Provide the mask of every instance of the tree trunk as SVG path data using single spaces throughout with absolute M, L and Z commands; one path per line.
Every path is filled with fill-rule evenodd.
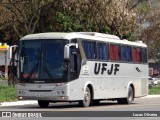
M 8 79 L 8 70 L 7 57 L 7 51 L 5 51 L 5 79 Z

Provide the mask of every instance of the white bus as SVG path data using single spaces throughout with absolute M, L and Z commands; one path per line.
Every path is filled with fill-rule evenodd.
M 23 100 L 38 100 L 39 107 L 48 107 L 50 102 L 79 102 L 80 105 L 86 107 L 90 106 L 92 104 L 98 104 L 102 100 L 117 100 L 121 104 L 130 104 L 135 98 L 145 96 L 148 94 L 148 73 L 147 52 L 147 48 L 146 44 L 142 43 L 141 41 L 133 42 L 126 40 L 121 40 L 117 36 L 99 33 L 91 32 L 58 33 L 54 32 L 52 33 L 44 33 L 34 34 L 28 35 L 22 38 L 19 43 L 18 62 L 18 67 L 17 71 L 19 81 L 17 85 L 17 95 L 18 99 Z

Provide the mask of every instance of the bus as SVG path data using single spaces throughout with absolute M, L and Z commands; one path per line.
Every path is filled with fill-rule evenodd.
M 17 73 L 18 83 L 16 84 L 17 90 L 17 96 L 19 100 L 37 100 L 40 107 L 44 108 L 48 107 L 50 102 L 78 102 L 80 106 L 87 107 L 96 104 L 103 100 L 116 100 L 120 104 L 131 104 L 135 98 L 146 96 L 148 93 L 148 74 L 147 51 L 147 46 L 141 41 L 132 42 L 127 40 L 121 40 L 118 36 L 94 32 L 78 32 L 64 33 L 52 32 L 50 33 L 44 33 L 32 34 L 25 36 L 21 38 L 18 46 L 17 61 Z

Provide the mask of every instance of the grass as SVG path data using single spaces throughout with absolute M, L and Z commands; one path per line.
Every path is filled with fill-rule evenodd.
M 16 99 L 16 88 L 7 86 L 0 86 L 0 102 L 3 102 L 6 101 L 4 102 L 8 101 L 6 102 L 11 101 L 15 101 Z
M 149 93 L 147 94 L 151 95 L 155 95 L 159 94 L 160 96 L 160 86 L 154 86 L 149 88 Z

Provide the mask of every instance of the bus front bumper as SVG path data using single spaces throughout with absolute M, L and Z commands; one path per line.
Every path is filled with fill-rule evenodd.
M 17 96 L 17 99 L 20 100 L 41 100 L 54 101 L 69 101 L 69 97 L 67 96 L 51 96 L 53 97 L 49 96 L 51 97 L 44 96 L 46 97 L 39 96 L 41 97 L 37 96 Z

